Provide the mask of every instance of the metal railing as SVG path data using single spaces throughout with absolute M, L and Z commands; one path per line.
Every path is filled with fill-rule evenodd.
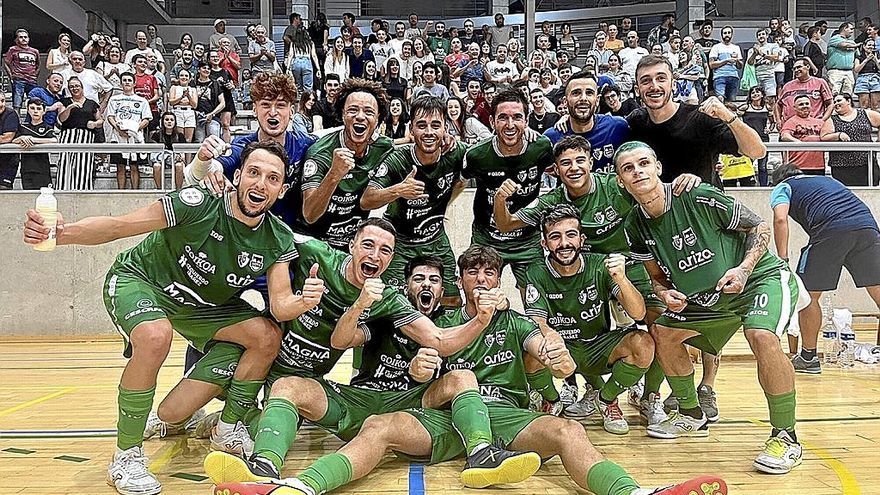
M 769 153 L 774 152 L 802 152 L 807 151 L 840 152 L 852 151 L 859 152 L 867 152 L 867 176 L 869 187 L 874 187 L 874 165 L 876 158 L 875 153 L 880 152 L 880 142 L 769 142 L 765 144 Z

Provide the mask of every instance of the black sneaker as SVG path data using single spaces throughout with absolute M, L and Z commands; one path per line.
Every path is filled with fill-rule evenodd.
M 493 485 L 521 482 L 533 475 L 540 468 L 541 458 L 536 452 L 517 452 L 506 450 L 497 443 L 487 446 L 468 456 L 465 468 L 461 474 L 461 481 L 464 486 L 471 488 L 483 488 Z
M 801 354 L 797 354 L 791 360 L 795 373 L 814 374 L 821 374 L 822 370 L 818 356 L 814 356 L 812 360 L 805 360 Z
M 255 454 L 249 457 L 217 451 L 213 451 L 204 459 L 204 468 L 206 473 L 215 484 L 234 482 L 252 482 L 265 481 L 281 478 L 280 473 L 271 461 Z

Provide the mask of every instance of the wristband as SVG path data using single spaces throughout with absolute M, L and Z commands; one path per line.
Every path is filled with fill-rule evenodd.
M 723 121 L 726 125 L 730 125 L 731 124 L 739 118 L 739 116 L 738 115 L 734 115 L 734 117 L 728 121 Z

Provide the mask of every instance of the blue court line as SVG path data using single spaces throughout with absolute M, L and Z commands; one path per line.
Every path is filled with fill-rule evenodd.
M 409 495 L 425 495 L 424 484 L 424 465 L 420 464 L 410 464 L 409 469 Z

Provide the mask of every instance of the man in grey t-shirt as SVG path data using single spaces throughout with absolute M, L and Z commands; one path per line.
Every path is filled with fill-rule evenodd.
M 248 54 L 251 64 L 251 68 L 252 72 L 274 72 L 276 56 L 275 51 L 275 45 L 273 41 L 267 37 L 266 28 L 261 25 L 257 25 L 254 31 L 256 39 L 249 42 L 248 47 Z

